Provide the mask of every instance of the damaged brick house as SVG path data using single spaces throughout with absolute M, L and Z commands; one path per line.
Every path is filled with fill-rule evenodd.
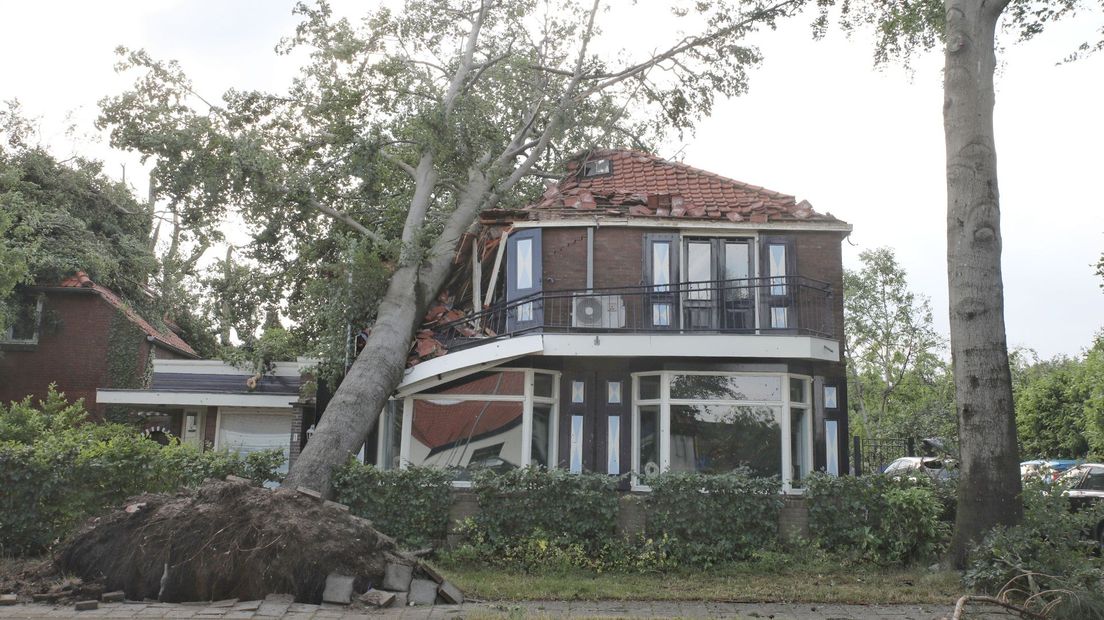
M 842 358 L 843 320 L 841 243 L 852 226 L 795 198 L 637 151 L 601 149 L 575 159 L 559 184 L 550 185 L 539 201 L 524 208 L 483 212 L 480 233 L 461 240 L 450 280 L 417 336 L 408 371 L 366 446 L 367 459 L 385 468 L 425 465 L 451 469 L 461 487 L 478 468 L 506 469 L 533 465 L 623 475 L 639 489 L 644 476 L 665 471 L 722 472 L 745 466 L 760 475 L 781 477 L 785 490 L 800 489 L 801 479 L 816 469 L 838 475 L 847 465 L 846 381 Z

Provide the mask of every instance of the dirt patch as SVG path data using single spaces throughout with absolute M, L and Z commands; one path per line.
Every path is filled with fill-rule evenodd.
M 51 558 L 44 557 L 32 558 L 8 558 L 0 557 L 0 594 L 15 593 L 29 600 L 33 593 L 45 592 L 55 589 L 65 581 L 64 577 L 58 572 Z
M 339 507 L 291 490 L 272 491 L 236 482 L 211 481 L 195 491 L 170 494 L 146 494 L 129 499 L 125 507 L 88 522 L 62 548 L 56 559 L 60 570 L 103 585 L 106 591 L 123 590 L 131 600 L 156 599 L 171 602 L 230 599 L 258 600 L 271 593 L 291 593 L 299 602 L 319 603 L 328 573 L 355 575 L 358 592 L 381 583 L 388 562 L 414 565 L 417 561 L 399 550 L 394 540 L 374 529 L 369 522 L 351 515 Z

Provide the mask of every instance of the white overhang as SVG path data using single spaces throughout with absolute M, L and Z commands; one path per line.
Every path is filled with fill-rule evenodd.
M 216 406 L 239 407 L 292 408 L 294 402 L 298 400 L 298 396 L 291 394 L 254 394 L 203 392 L 186 392 L 138 390 L 97 389 L 97 404 L 120 404 L 158 406 Z
M 525 335 L 493 341 L 450 353 L 443 356 L 424 361 L 406 371 L 402 381 L 396 389 L 395 397 L 401 397 L 487 369 L 524 356 L 540 353 L 543 348 L 542 335 Z

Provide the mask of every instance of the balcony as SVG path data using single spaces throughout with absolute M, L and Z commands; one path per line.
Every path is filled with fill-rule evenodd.
M 828 339 L 836 338 L 836 323 L 833 313 L 833 294 L 830 284 L 798 276 L 785 276 L 600 289 L 545 291 L 500 304 L 458 320 L 438 325 L 434 330 L 436 339 L 450 351 L 460 350 L 494 340 L 529 334 L 605 334 L 609 333 L 648 334 L 761 334 L 809 336 Z

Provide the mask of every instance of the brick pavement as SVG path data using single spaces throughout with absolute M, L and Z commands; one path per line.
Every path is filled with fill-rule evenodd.
M 278 600 L 192 604 L 176 604 L 151 602 L 101 603 L 98 609 L 78 612 L 71 606 L 55 606 L 39 604 L 24 604 L 0 608 L 0 620 L 39 620 L 51 618 L 123 619 L 144 618 L 294 620 L 351 620 L 355 619 L 438 620 L 469 618 L 604 618 L 768 618 L 774 620 L 932 620 L 951 617 L 952 605 L 832 605 L 810 604 L 614 601 L 585 602 L 571 601 L 535 601 L 500 603 L 467 603 L 460 606 L 440 605 L 429 607 L 412 607 L 377 610 L 351 609 L 339 606 L 302 604 Z

